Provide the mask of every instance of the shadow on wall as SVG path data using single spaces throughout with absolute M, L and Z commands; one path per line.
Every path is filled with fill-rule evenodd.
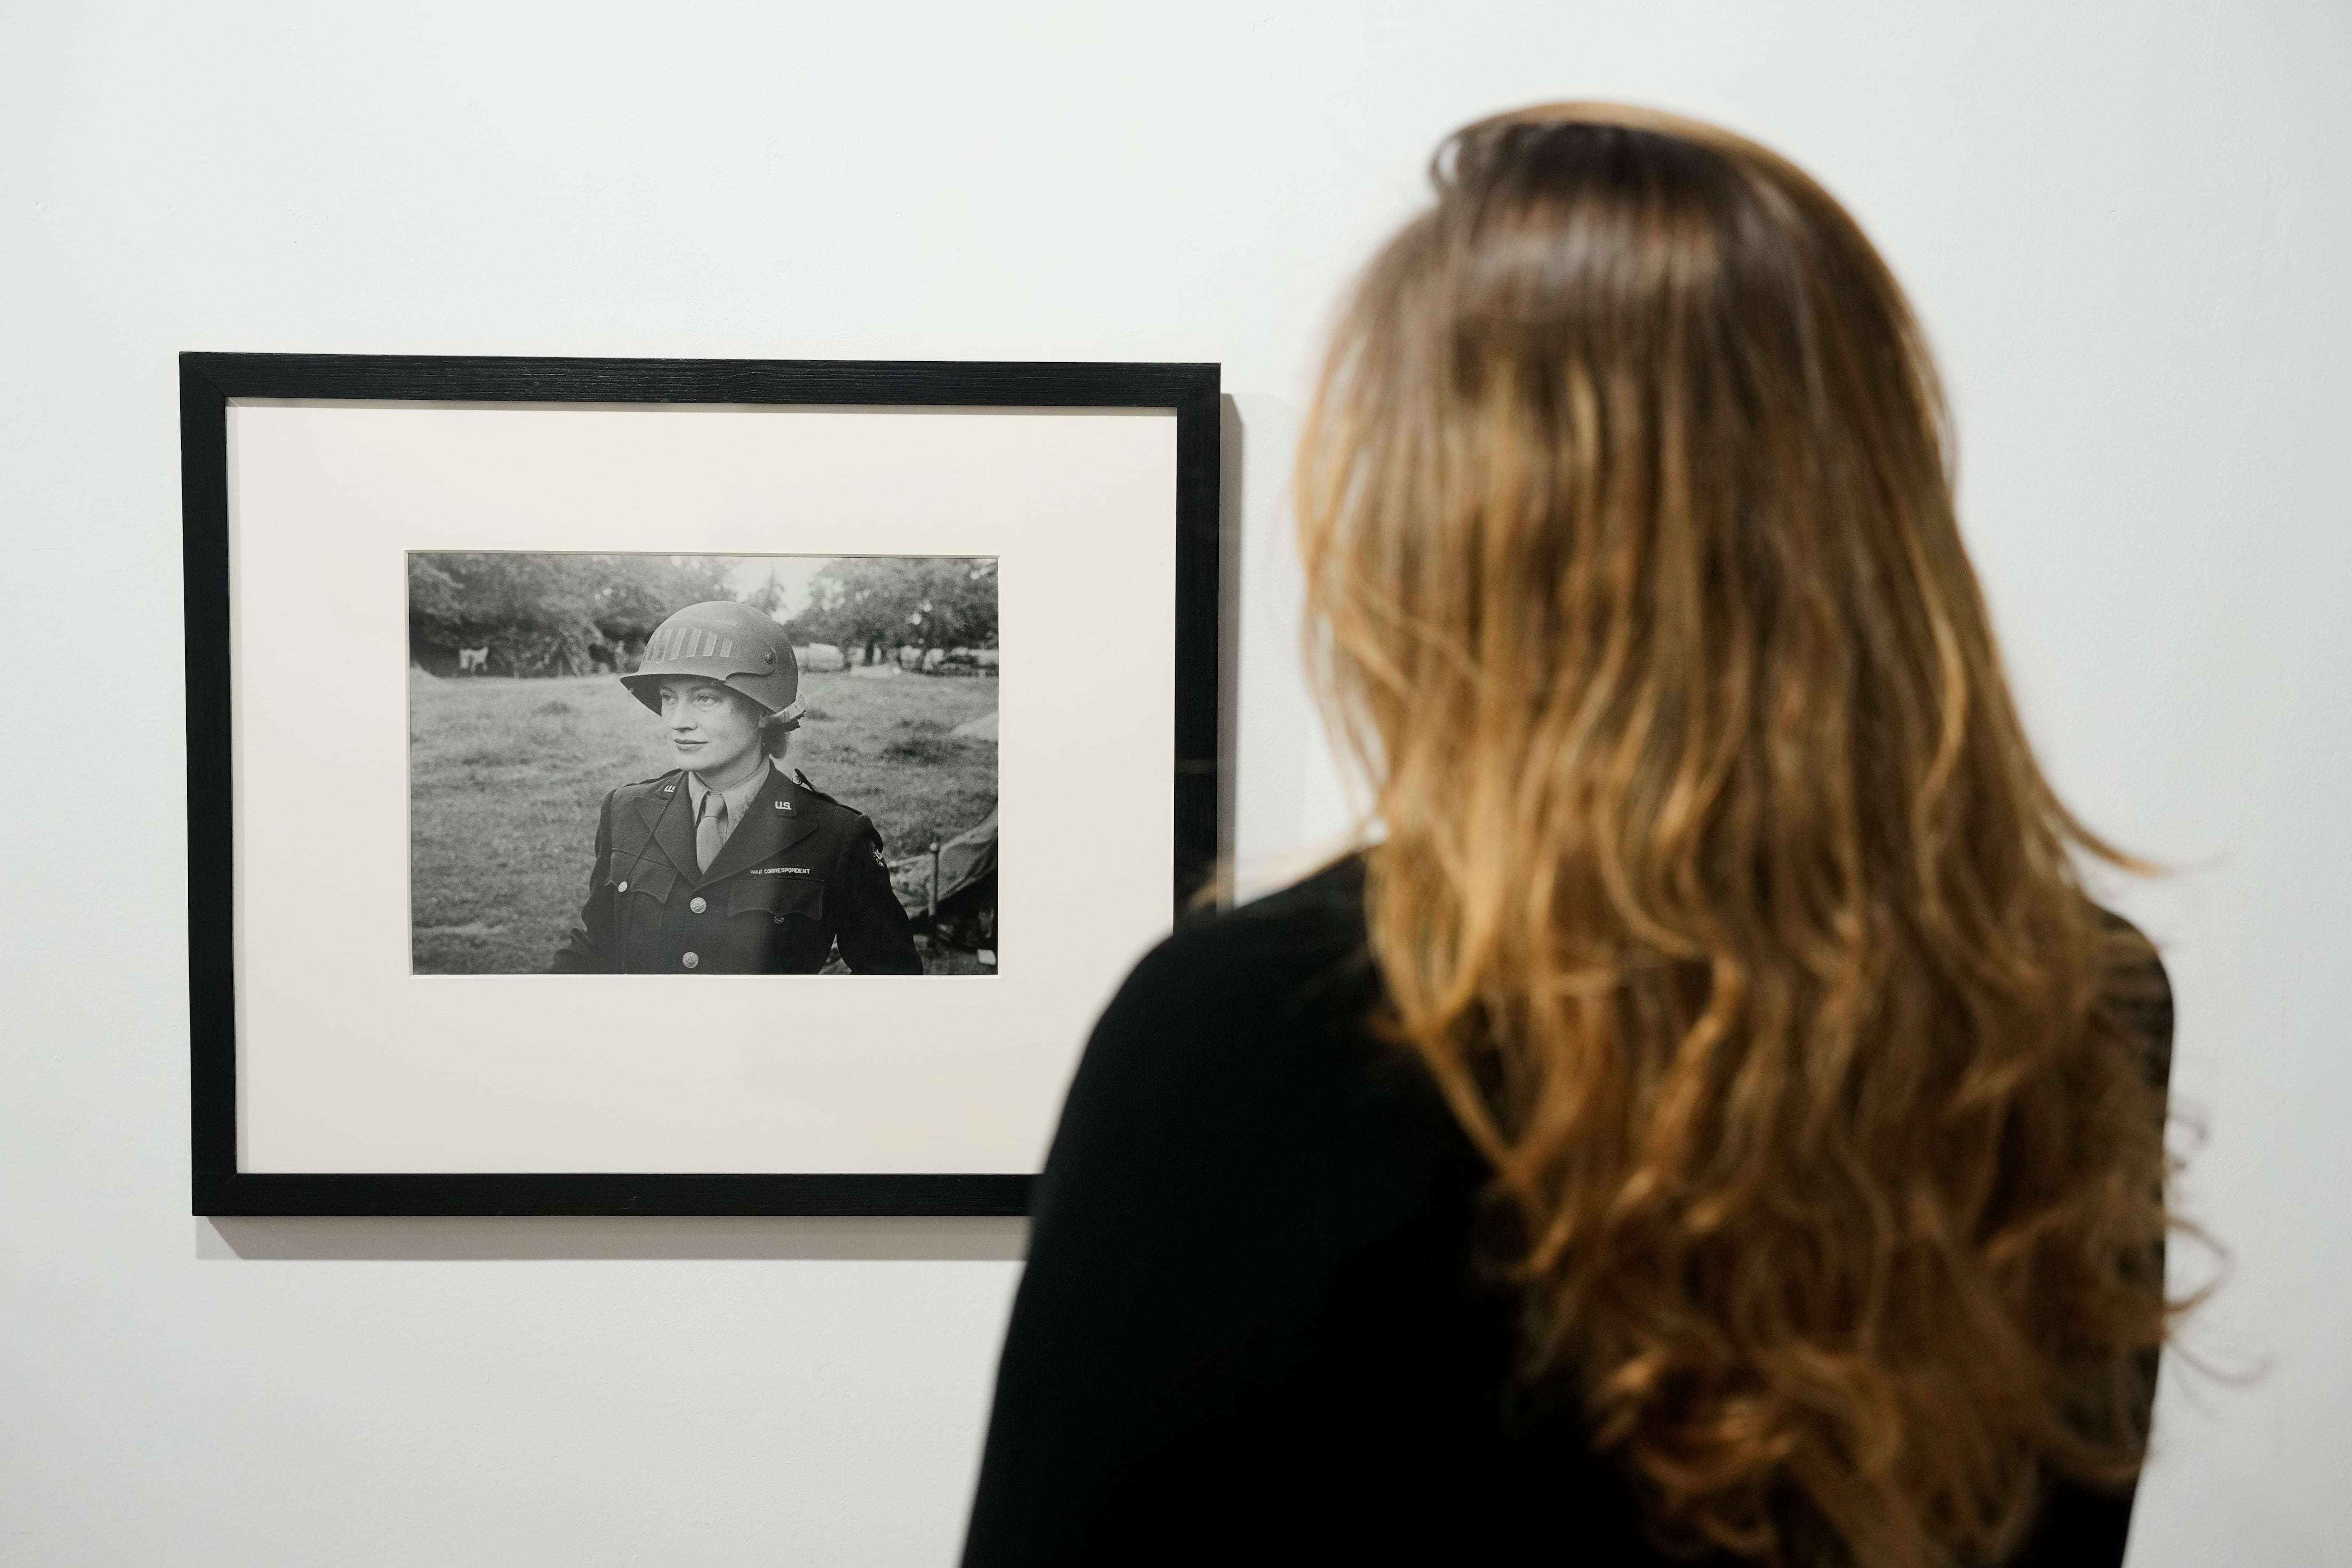
M 200 1260 L 1019 1260 L 1026 1249 L 1027 1220 L 1019 1217 L 842 1217 L 484 1216 L 480 1217 L 298 1217 L 194 1218 L 195 1256 Z

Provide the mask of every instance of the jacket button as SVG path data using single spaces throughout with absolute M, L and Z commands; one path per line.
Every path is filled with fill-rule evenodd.
M 693 969 L 698 966 L 698 956 L 696 953 L 689 951 L 683 954 L 682 962 L 685 968 Z
M 688 905 L 690 912 L 698 915 L 705 912 L 708 906 L 705 899 L 698 896 L 692 899 Z
M 620 882 L 617 885 L 617 892 L 625 893 L 630 885 L 626 880 Z

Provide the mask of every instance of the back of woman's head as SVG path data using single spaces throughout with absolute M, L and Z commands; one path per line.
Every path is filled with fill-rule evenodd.
M 1297 491 L 1316 653 L 1337 716 L 1377 786 L 1368 913 L 1397 1034 L 1425 1059 L 1517 1214 L 1535 1359 L 1579 1376 L 1598 1445 L 1630 1460 L 1661 1533 L 1762 1557 L 1894 1567 L 1993 1559 L 2014 1542 L 2047 1475 L 2126 1479 L 2145 1445 L 2145 1353 L 2164 1336 L 2161 1107 L 2121 980 L 2146 953 L 2082 894 L 2069 850 L 2116 858 L 2056 801 L 2027 746 L 1955 520 L 1934 371 L 1898 286 L 1850 216 L 1799 169 L 1727 132 L 1637 110 L 1568 104 L 1474 124 L 1439 153 L 1436 201 L 1374 260 L 1339 329 L 1301 457 Z

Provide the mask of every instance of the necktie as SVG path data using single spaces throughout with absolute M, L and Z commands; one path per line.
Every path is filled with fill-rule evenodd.
M 727 836 L 726 828 L 727 809 L 725 800 L 716 789 L 705 792 L 696 831 L 696 852 L 699 869 L 706 872 L 718 856 Z

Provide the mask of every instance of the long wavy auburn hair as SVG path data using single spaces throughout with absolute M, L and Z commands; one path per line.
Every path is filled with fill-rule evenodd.
M 2145 1021 L 2151 953 L 2084 894 L 2070 852 L 2145 870 L 2088 832 L 2056 799 L 2028 747 L 1955 519 L 1943 407 L 1926 345 L 1895 280 L 1847 213 L 1790 162 L 1725 131 L 1647 111 L 1572 103 L 1508 114 L 1458 131 L 1434 162 L 1435 199 L 1370 264 L 1335 333 L 1296 480 L 1312 653 L 1338 729 L 1373 782 L 1368 926 L 1389 993 L 1381 1024 L 1418 1053 L 1493 1169 L 1529 1304 L 1531 1367 L 1575 1373 L 1597 1447 L 1627 1461 L 1662 1540 L 1769 1561 L 1899 1567 L 1997 1561 L 2019 1541 L 2049 1475 L 2124 1484 L 2143 1458 L 2151 1352 L 2166 1337 L 2163 1099 Z

